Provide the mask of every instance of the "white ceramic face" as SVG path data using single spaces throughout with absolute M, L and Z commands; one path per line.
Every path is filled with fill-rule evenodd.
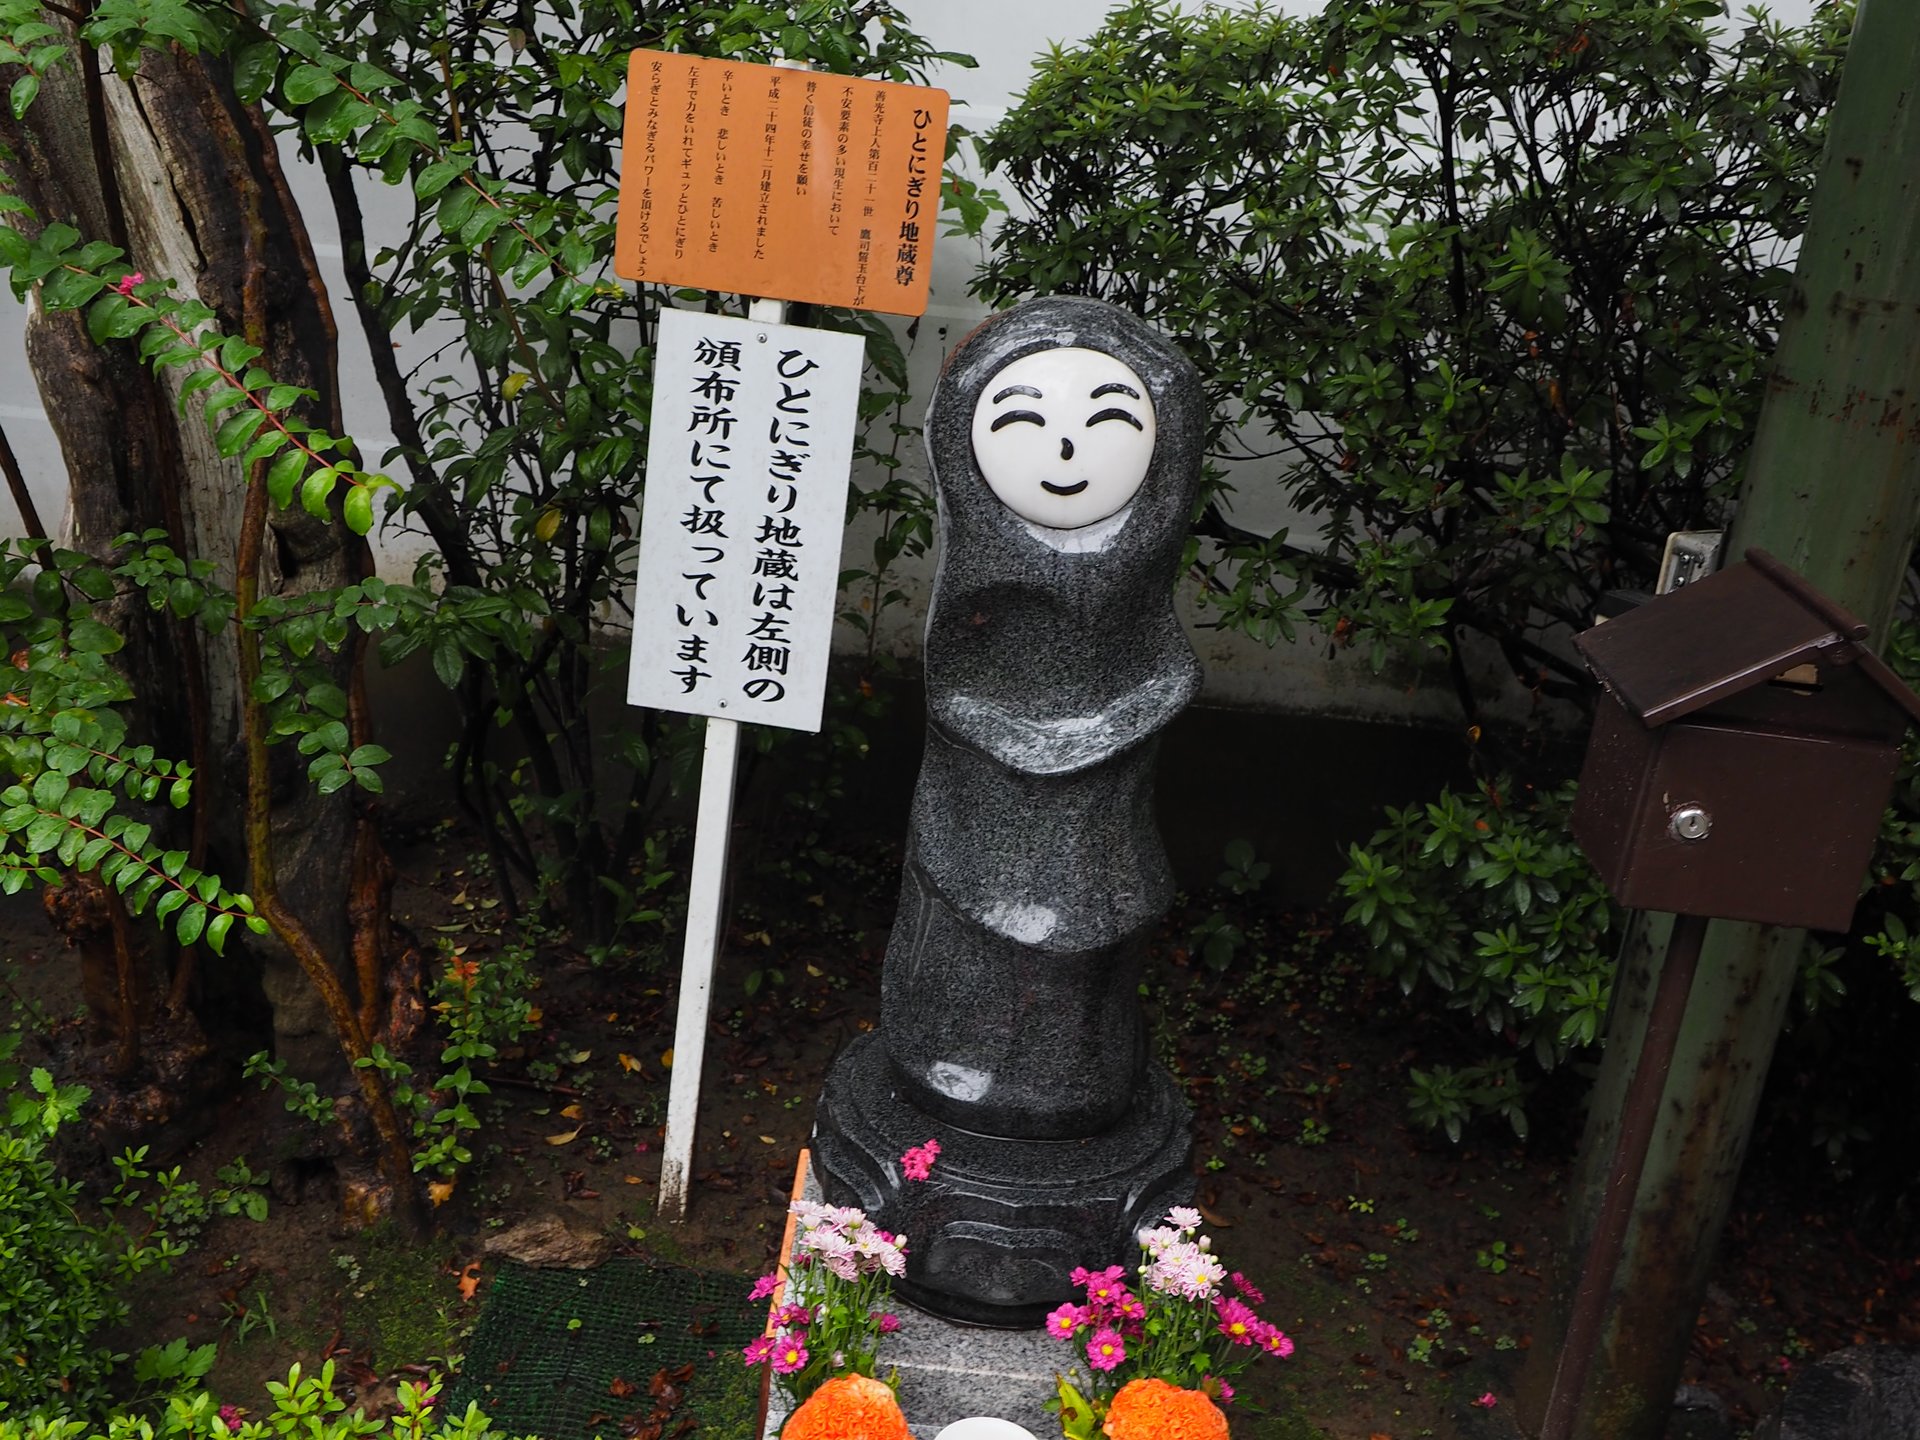
M 1155 414 L 1147 388 L 1131 368 L 1112 355 L 1078 346 L 1038 351 L 1009 363 L 991 378 L 973 414 L 972 444 L 981 472 L 995 495 L 1018 515 L 1038 525 L 1075 530 L 1113 516 L 1131 501 L 1146 475 L 1155 445 Z

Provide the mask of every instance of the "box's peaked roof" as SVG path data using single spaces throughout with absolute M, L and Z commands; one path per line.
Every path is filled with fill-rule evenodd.
M 1920 700 L 1864 643 L 1868 627 L 1764 550 L 1754 548 L 1738 563 L 1575 636 L 1574 643 L 1598 678 L 1630 712 L 1654 728 L 1803 665 L 1854 664 L 1914 720 L 1920 723 Z

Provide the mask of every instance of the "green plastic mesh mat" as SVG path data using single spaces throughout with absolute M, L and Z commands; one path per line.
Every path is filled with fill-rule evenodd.
M 448 1413 L 459 1414 L 476 1401 L 502 1432 L 551 1440 L 582 1440 L 619 1433 L 618 1416 L 631 1407 L 612 1395 L 617 1379 L 645 1388 L 656 1371 L 691 1362 L 701 1371 L 739 1361 L 739 1349 L 762 1332 L 766 1312 L 746 1300 L 751 1282 L 734 1275 L 655 1265 L 639 1259 L 616 1259 L 589 1271 L 537 1269 L 510 1263 L 501 1265 L 487 1293 L 484 1310 L 469 1341 L 461 1374 L 446 1401 Z

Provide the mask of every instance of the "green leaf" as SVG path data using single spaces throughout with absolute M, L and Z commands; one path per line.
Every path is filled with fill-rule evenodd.
M 69 646 L 76 652 L 102 655 L 115 653 L 121 649 L 125 643 L 123 637 L 105 625 L 89 618 L 81 618 L 72 624 L 68 633 Z
M 271 87 L 279 69 L 280 47 L 271 40 L 261 40 L 240 47 L 235 54 L 232 66 L 234 86 L 241 100 L 250 105 L 262 99 Z
M 266 481 L 269 496 L 275 506 L 284 509 L 292 502 L 294 488 L 305 471 L 307 456 L 303 451 L 296 448 L 285 451 L 277 458 L 269 469 Z
M 230 416 L 218 427 L 215 438 L 217 451 L 223 457 L 229 458 L 237 456 L 244 450 L 267 418 L 265 412 L 249 404 L 245 409 Z
M 337 89 L 340 81 L 333 73 L 317 65 L 303 63 L 288 74 L 284 83 L 283 92 L 288 103 L 298 106 L 305 105 Z
M 176 939 L 181 946 L 191 945 L 199 939 L 205 927 L 209 913 L 206 905 L 194 900 L 182 913 L 176 927 Z
M 347 525 L 355 534 L 362 535 L 368 534 L 373 522 L 371 487 L 362 484 L 349 486 L 343 502 L 343 517 Z
M 301 501 L 303 509 L 318 519 L 329 519 L 328 503 L 338 476 L 338 471 L 330 466 L 316 470 L 308 475 L 301 488 Z
M 22 119 L 38 93 L 41 81 L 38 75 L 29 72 L 16 80 L 11 88 L 9 97 L 12 114 L 16 120 Z

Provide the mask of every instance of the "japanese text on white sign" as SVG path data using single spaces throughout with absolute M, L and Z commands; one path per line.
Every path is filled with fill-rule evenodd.
M 627 697 L 635 705 L 813 731 L 820 726 L 864 345 L 860 336 L 675 310 L 662 311 L 658 336 Z

